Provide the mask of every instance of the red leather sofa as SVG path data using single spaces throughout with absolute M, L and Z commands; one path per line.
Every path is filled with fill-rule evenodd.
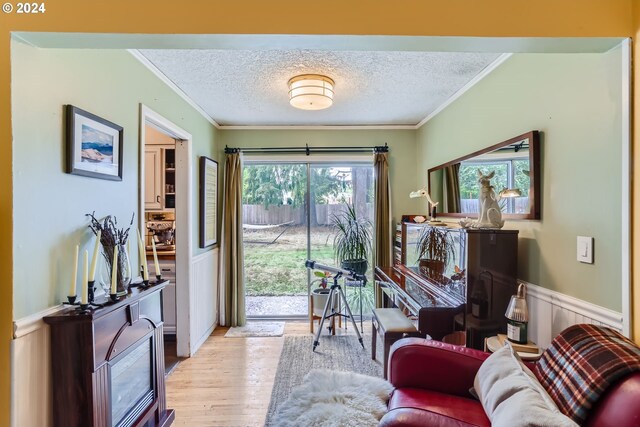
M 393 344 L 389 357 L 388 378 L 395 388 L 388 404 L 388 411 L 381 420 L 379 426 L 487 426 L 491 425 L 479 401 L 472 398 L 469 392 L 479 367 L 490 354 L 476 350 L 435 341 L 418 338 L 405 338 Z M 640 426 L 640 372 L 635 371 L 610 386 L 592 408 L 584 425 L 602 427 L 623 427 Z M 530 368 L 535 368 L 534 364 L 528 364 Z

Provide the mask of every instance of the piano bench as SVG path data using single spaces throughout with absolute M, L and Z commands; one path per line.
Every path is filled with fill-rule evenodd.
M 391 345 L 398 340 L 405 337 L 416 337 L 421 336 L 410 319 L 406 317 L 400 309 L 396 308 L 377 308 L 372 310 L 372 359 L 376 360 L 376 345 L 377 335 L 380 334 L 383 338 L 384 345 L 383 360 L 383 368 L 384 378 L 387 379 L 387 370 L 388 358 Z

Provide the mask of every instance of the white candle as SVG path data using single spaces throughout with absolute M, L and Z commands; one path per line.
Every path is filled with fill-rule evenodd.
M 148 269 L 146 259 L 146 251 L 145 246 L 142 240 L 142 238 L 138 229 L 139 252 L 139 256 L 140 260 L 139 261 L 142 266 L 143 270 L 143 280 L 148 280 Z
M 94 247 L 93 256 L 91 264 L 91 267 L 89 275 L 89 280 L 94 282 L 95 278 L 95 273 L 97 262 L 101 236 L 101 230 L 99 230 L 96 236 L 96 239 Z
M 74 261 L 74 265 L 73 269 L 72 274 L 68 296 L 76 296 L 77 294 L 77 281 L 78 267 L 78 263 L 79 245 L 76 245 L 75 248 Z
M 153 236 L 152 235 L 151 242 L 152 240 L 152 245 L 154 261 L 155 272 L 156 276 L 159 276 L 161 274 L 160 271 L 157 253 L 156 250 L 155 240 Z
M 84 250 L 83 268 L 83 272 L 82 291 L 81 304 L 88 304 L 88 271 L 89 267 L 88 258 L 88 250 Z
M 117 292 L 117 278 L 118 256 L 118 248 L 117 245 L 114 249 L 113 263 L 112 265 L 111 286 L 111 294 L 116 294 Z

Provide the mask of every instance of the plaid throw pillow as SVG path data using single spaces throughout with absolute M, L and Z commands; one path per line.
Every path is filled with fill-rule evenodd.
M 640 349 L 632 342 L 617 332 L 609 328 L 585 324 L 569 327 L 556 337 L 536 365 L 535 373 L 543 386 L 556 403 L 560 410 L 580 425 L 584 423 L 592 406 L 610 386 L 623 377 L 640 369 Z

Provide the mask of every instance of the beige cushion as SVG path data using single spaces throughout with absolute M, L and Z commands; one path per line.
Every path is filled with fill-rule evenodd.
M 474 381 L 474 388 L 492 425 L 516 427 L 573 427 L 578 426 L 571 419 L 562 414 L 530 370 L 522 363 L 517 354 L 507 342 L 504 347 L 498 350 L 485 360 L 478 371 Z
M 387 332 L 417 332 L 411 320 L 406 317 L 402 312 L 402 311 L 396 308 L 377 308 L 372 311 L 382 329 Z

